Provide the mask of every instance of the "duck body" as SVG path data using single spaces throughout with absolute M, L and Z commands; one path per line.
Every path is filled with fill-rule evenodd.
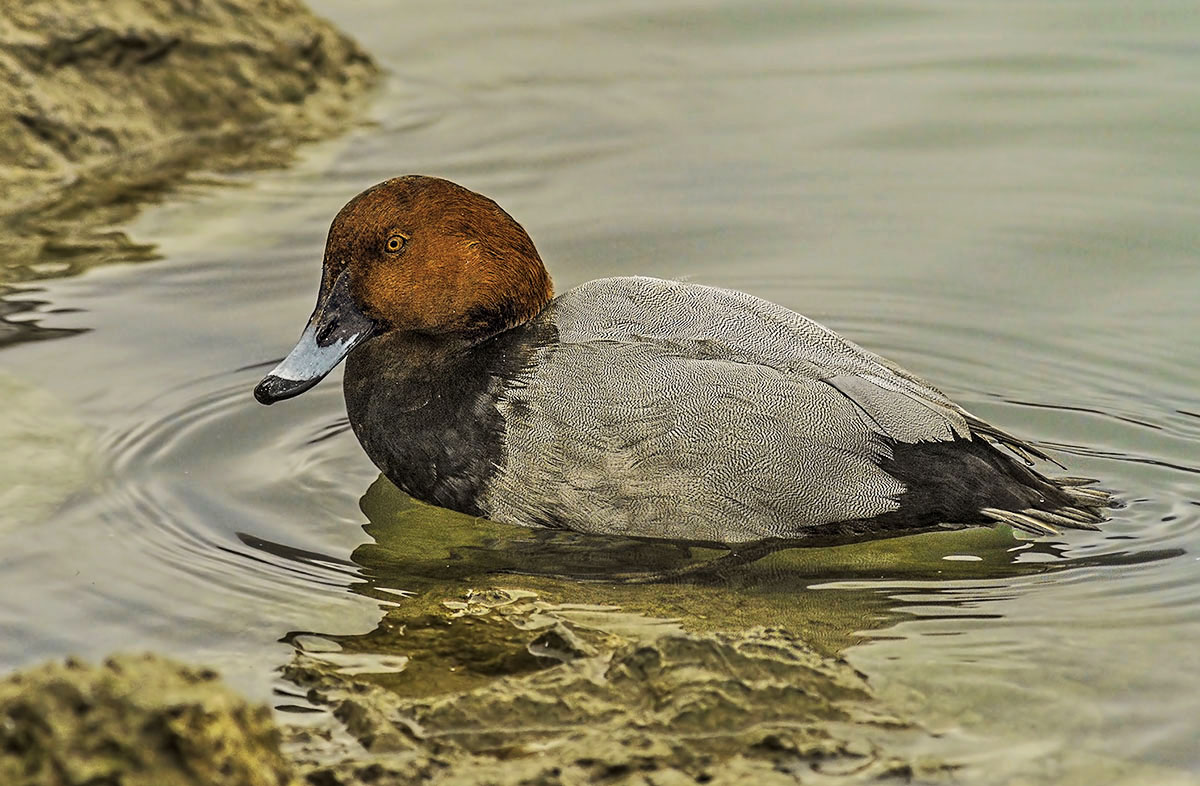
M 1007 506 L 1015 511 L 1066 500 L 1056 488 L 972 433 L 968 414 L 932 387 L 800 314 L 741 292 L 643 277 L 592 280 L 554 299 L 535 319 L 481 342 L 458 344 L 397 337 L 369 341 L 349 357 L 344 385 L 350 423 L 369 457 L 402 491 L 433 504 L 502 522 L 607 534 L 719 543 L 822 537 L 845 539 L 922 531 L 979 518 L 980 509 Z
M 406 325 L 360 287 L 372 275 L 330 257 L 340 221 L 381 200 L 387 208 L 389 181 L 351 201 L 331 230 L 321 296 L 305 336 L 313 336 L 308 354 L 295 359 L 306 339 L 255 391 L 265 404 L 307 388 L 310 356 L 347 354 L 344 388 L 350 424 L 368 456 L 397 487 L 426 502 L 505 523 L 727 545 L 770 539 L 847 541 L 1001 521 L 1035 532 L 1053 531 L 1054 525 L 1093 528 L 1108 495 L 1043 476 L 998 446 L 1027 459 L 1045 454 L 968 413 L 927 382 L 791 310 L 741 292 L 645 277 L 599 278 L 550 299 L 548 277 L 541 298 L 508 300 L 483 292 L 484 305 L 450 302 L 440 319 L 466 326 L 437 331 Z M 402 210 L 429 197 L 421 185 L 459 197 L 466 189 L 429 178 L 405 178 L 398 188 Z M 477 230 L 453 220 L 443 224 L 456 246 L 510 271 L 504 252 L 479 256 Z M 541 261 L 512 278 L 520 287 L 538 279 Z

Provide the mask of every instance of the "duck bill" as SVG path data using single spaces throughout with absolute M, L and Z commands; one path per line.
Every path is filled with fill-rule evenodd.
M 335 368 L 355 346 L 375 334 L 377 327 L 376 323 L 359 309 L 350 293 L 348 273 L 343 272 L 319 302 L 296 346 L 254 389 L 254 396 L 260 403 L 267 405 L 299 395 L 310 389 Z

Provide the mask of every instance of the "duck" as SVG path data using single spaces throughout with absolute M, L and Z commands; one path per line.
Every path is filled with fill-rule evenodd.
M 646 276 L 599 278 L 555 295 L 550 276 L 526 230 L 495 201 L 445 179 L 411 174 L 373 185 L 350 200 L 330 223 L 315 307 L 295 347 L 253 389 L 259 403 L 272 404 L 307 392 L 344 360 L 344 397 L 350 426 L 367 456 L 395 486 L 418 500 L 496 522 L 596 534 L 738 547 L 756 543 L 842 543 L 1002 523 L 1035 536 L 1060 534 L 1060 528 L 1097 529 L 1115 499 L 1086 478 L 1049 476 L 1035 468 L 1038 461 L 1059 464 L 1038 447 L 971 414 L 927 381 L 797 312 L 744 292 Z

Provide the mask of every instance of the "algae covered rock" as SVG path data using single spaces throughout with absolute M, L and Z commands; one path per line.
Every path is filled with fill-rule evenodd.
M 372 59 L 350 39 L 295 0 L 0 0 L 0 221 L 7 225 L 0 244 L 0 283 L 68 275 L 115 258 L 128 262 L 150 254 L 111 227 L 131 217 L 139 204 L 178 184 L 187 172 L 214 172 L 286 163 L 298 142 L 327 136 L 345 126 L 361 96 L 378 75 Z
M 159 656 L 114 656 L 97 667 L 69 659 L 65 664 L 51 663 L 9 676 L 0 683 L 0 782 L 8 786 L 181 786 L 221 784 L 276 786 L 293 783 L 290 766 L 280 754 L 279 734 L 267 705 L 251 705 L 221 684 L 215 671 L 188 667 Z
M 859 782 L 920 778 L 943 783 L 948 768 L 913 753 L 907 743 L 927 738 L 927 731 L 888 712 L 874 696 L 865 678 L 841 659 L 822 655 L 789 630 L 760 627 L 735 632 L 691 633 L 666 620 L 639 620 L 615 607 L 552 603 L 529 591 L 494 588 L 432 603 L 411 598 L 409 607 L 394 609 L 370 642 L 345 640 L 340 652 L 299 653 L 283 673 L 317 705 L 324 705 L 361 747 L 321 746 L 310 727 L 287 746 L 310 782 L 329 785 L 432 783 L 437 784 L 611 784 Z M 409 656 L 400 672 L 368 671 L 385 656 Z M 432 629 L 445 646 L 431 652 L 425 645 Z

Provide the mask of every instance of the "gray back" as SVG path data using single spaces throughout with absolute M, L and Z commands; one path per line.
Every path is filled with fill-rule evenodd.
M 734 542 L 795 534 L 812 525 L 874 516 L 895 509 L 904 485 L 878 467 L 889 452 L 884 436 L 900 442 L 936 441 L 971 436 L 964 411 L 927 383 L 793 311 L 740 292 L 641 277 L 598 279 L 564 293 L 538 318 L 554 321 L 560 341 L 541 350 L 498 405 L 505 420 L 506 460 L 484 493 L 483 506 L 492 519 L 528 524 L 570 521 L 573 529 L 603 533 Z

